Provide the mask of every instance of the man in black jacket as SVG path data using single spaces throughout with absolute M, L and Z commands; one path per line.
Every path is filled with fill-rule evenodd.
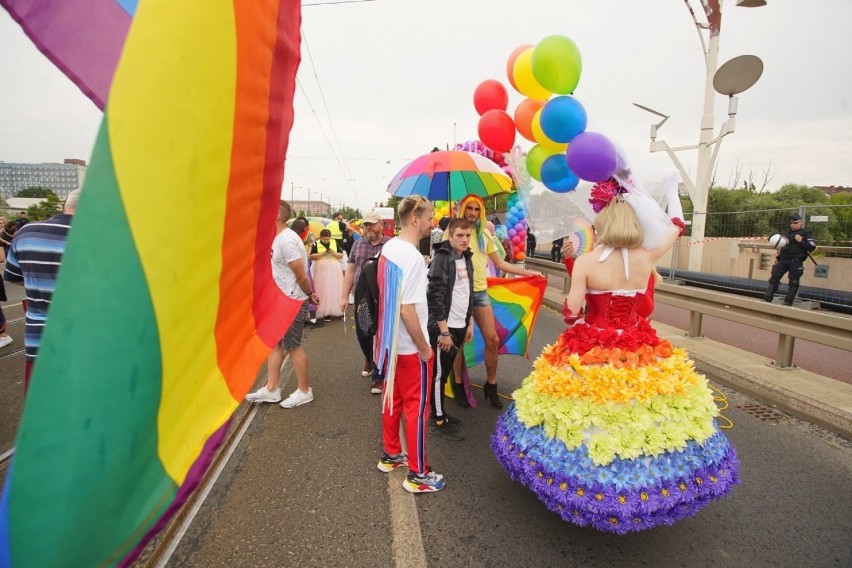
M 782 235 L 787 239 L 787 244 L 781 248 L 772 269 L 764 300 L 771 303 L 775 293 L 784 274 L 788 272 L 788 292 L 784 300 L 785 305 L 792 306 L 799 288 L 799 281 L 804 272 L 804 262 L 807 258 L 809 252 L 815 250 L 816 245 L 811 232 L 802 226 L 802 216 L 795 214 L 790 216 L 790 229 Z
M 464 439 L 465 434 L 461 426 L 461 421 L 445 412 L 444 391 L 448 376 L 460 348 L 472 338 L 473 277 L 472 252 L 468 249 L 474 224 L 464 218 L 453 218 L 447 226 L 448 240 L 436 245 L 428 276 L 427 300 L 429 307 L 428 331 L 432 348 L 439 356 L 434 368 L 431 403 L 432 417 L 430 421 L 430 432 L 449 440 L 458 441 Z M 454 384 L 455 396 L 464 398 L 464 393 Z

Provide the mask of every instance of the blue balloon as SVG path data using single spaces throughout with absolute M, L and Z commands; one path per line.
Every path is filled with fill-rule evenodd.
M 587 124 L 587 114 L 582 104 L 572 96 L 558 96 L 547 102 L 541 111 L 540 122 L 542 130 L 547 137 L 557 143 L 569 143 L 576 136 L 585 131 Z
M 566 193 L 574 190 L 577 186 L 579 182 L 578 176 L 571 171 L 568 166 L 566 154 L 561 153 L 548 157 L 543 163 L 541 169 L 541 180 L 546 187 L 551 190 L 558 193 Z

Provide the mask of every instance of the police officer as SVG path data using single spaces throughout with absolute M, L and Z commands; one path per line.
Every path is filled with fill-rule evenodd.
M 816 245 L 811 232 L 802 226 L 802 216 L 795 214 L 790 216 L 790 228 L 784 235 L 789 243 L 781 249 L 772 268 L 768 286 L 764 298 L 765 302 L 772 302 L 773 296 L 777 290 L 781 279 L 785 273 L 788 273 L 788 292 L 784 300 L 785 305 L 792 306 L 799 288 L 799 281 L 804 271 L 803 263 L 807 258 L 809 252 L 815 250 Z

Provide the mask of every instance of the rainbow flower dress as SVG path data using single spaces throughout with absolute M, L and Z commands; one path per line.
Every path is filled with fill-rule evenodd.
M 705 377 L 696 372 L 685 351 L 659 338 L 642 312 L 651 312 L 653 301 L 641 292 L 591 292 L 586 295 L 587 316 L 564 332 L 555 343 L 546 347 L 499 422 L 492 437 L 493 453 L 512 478 L 529 487 L 549 509 L 574 524 L 620 534 L 673 524 L 729 493 L 738 481 L 738 463 L 735 450 L 715 424 L 718 411 Z

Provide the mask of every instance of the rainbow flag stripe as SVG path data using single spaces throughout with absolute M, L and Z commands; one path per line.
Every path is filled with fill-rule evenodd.
M 292 105 L 300 42 L 299 1 L 255 2 L 145 0 L 137 10 L 110 88 L 109 99 L 73 226 L 21 424 L 16 451 L 0 505 L 0 566 L 82 566 L 127 564 L 179 506 L 199 480 L 266 355 L 290 324 L 301 303 L 285 298 L 271 278 L 270 255 L 293 109 Z
M 487 291 L 493 308 L 499 340 L 498 353 L 520 355 L 528 358 L 528 346 L 533 330 L 536 318 L 543 299 L 546 287 L 546 278 L 539 276 L 504 278 L 487 278 Z M 478 326 L 474 325 L 473 340 L 464 344 L 465 361 L 469 368 L 484 362 L 484 341 Z
M 109 90 L 137 4 L 137 0 L 48 0 L 37 2 L 30 0 L 0 0 L 1 4 L 20 25 L 36 46 L 88 96 L 100 109 L 104 109 Z

